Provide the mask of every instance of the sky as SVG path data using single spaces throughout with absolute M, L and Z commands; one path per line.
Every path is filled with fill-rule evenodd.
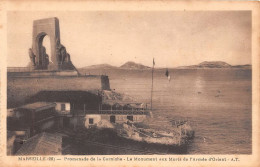
M 251 11 L 93 11 L 57 12 L 53 11 L 47 12 L 41 12 L 9 11 L 7 15 L 7 40 L 8 44 L 7 49 L 8 56 L 7 61 L 9 67 L 21 67 L 26 66 L 29 62 L 28 50 L 32 45 L 32 38 L 33 20 L 54 17 L 59 18 L 61 43 L 65 46 L 71 57 L 73 64 L 78 68 L 86 66 L 105 63 L 116 66 L 119 66 L 128 61 L 132 61 L 146 65 L 151 67 L 153 58 L 157 67 L 173 67 L 198 64 L 204 61 L 224 61 L 232 65 L 243 64 L 251 64 Z M 47 54 L 50 54 L 49 41 L 49 37 L 45 36 L 43 44 L 47 49 Z

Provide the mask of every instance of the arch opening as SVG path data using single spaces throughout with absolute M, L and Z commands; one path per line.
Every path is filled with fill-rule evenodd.
M 51 61 L 51 43 L 50 38 L 47 33 L 42 32 L 44 33 L 40 33 L 37 38 L 38 50 L 38 64 L 41 68 L 42 69 L 48 69 L 48 67 Z
M 46 53 L 48 60 L 48 66 L 51 66 L 53 64 L 52 60 L 52 56 L 53 56 L 51 52 L 51 41 L 49 35 L 45 35 L 43 38 L 42 45 L 42 47 L 44 47 L 46 51 Z

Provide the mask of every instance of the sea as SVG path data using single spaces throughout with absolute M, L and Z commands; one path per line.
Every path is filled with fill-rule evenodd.
M 155 69 L 153 76 L 153 90 L 151 95 L 152 85 L 152 69 L 137 70 L 135 69 L 130 70 L 128 69 L 85 69 L 83 73 L 90 74 L 101 74 L 108 75 L 110 80 L 110 86 L 112 90 L 133 97 L 140 102 L 151 103 L 151 97 L 152 96 L 153 115 L 154 121 L 151 126 L 155 126 L 163 128 L 169 127 L 172 121 L 187 120 L 195 131 L 195 137 L 189 144 L 187 154 L 252 154 L 252 73 L 251 69 L 233 68 L 226 69 L 220 68 L 218 69 L 169 69 L 170 81 L 165 74 L 167 69 Z

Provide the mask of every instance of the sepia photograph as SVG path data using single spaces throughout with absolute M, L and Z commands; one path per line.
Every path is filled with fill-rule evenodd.
M 140 161 L 165 161 L 155 156 L 167 156 L 166 161 L 185 161 L 185 156 L 201 156 L 194 159 L 190 158 L 186 161 L 216 161 L 220 162 L 239 161 L 236 155 L 252 157 L 254 150 L 254 132 L 257 124 L 254 120 L 254 112 L 259 112 L 258 108 L 254 111 L 254 104 L 259 107 L 258 92 L 254 92 L 258 86 L 253 66 L 259 58 L 255 58 L 253 28 L 255 24 L 253 10 L 123 10 L 53 10 L 6 10 L 6 65 L 4 71 L 6 78 L 6 104 L 4 134 L 5 157 L 15 158 L 19 161 L 33 160 L 27 157 L 46 157 L 54 161 L 96 161 Z M 204 160 L 204 156 L 214 155 Z
M 8 111 L 7 120 L 8 154 L 13 155 L 66 154 L 78 155 L 93 154 L 235 154 L 252 154 L 252 112 L 251 27 L 251 11 L 202 11 L 188 12 L 184 11 L 158 12 L 101 12 L 8 12 L 8 43 L 13 44 L 8 46 L 7 91 L 7 103 Z

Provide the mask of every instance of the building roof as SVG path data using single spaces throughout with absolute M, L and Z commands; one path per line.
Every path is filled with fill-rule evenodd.
M 42 91 L 36 94 L 30 98 L 31 103 L 32 102 L 35 101 L 39 101 L 56 102 L 76 102 L 95 101 L 102 101 L 102 97 L 101 96 L 98 92 L 92 91 L 69 91 L 65 90 L 63 91 Z
M 61 155 L 62 153 L 62 136 L 58 134 L 55 133 L 55 134 L 43 132 L 39 134 L 34 136 L 26 141 L 21 148 L 17 151 L 16 155 Z
M 56 104 L 55 103 L 45 102 L 34 102 L 36 103 L 27 104 L 20 107 L 18 108 L 20 109 L 33 110 L 37 110 L 37 111 L 45 109 L 47 109 L 55 107 Z

